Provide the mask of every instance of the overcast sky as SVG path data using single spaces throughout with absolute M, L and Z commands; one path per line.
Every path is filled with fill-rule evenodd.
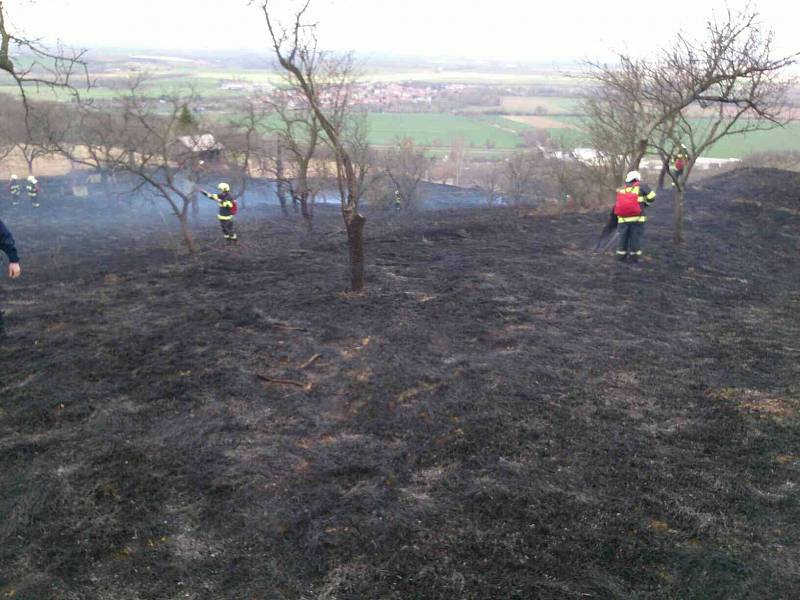
M 713 11 L 744 6 L 748 2 L 700 0 L 632 3 L 615 0 L 570 1 L 498 0 L 475 2 L 465 0 L 311 0 L 323 47 L 335 50 L 354 50 L 364 57 L 377 52 L 409 56 L 444 56 L 527 62 L 541 62 L 609 58 L 612 50 L 626 50 L 639 54 L 663 44 L 679 30 L 696 33 Z M 13 24 L 38 37 L 57 38 L 80 47 L 122 46 L 149 49 L 262 49 L 266 47 L 264 22 L 260 10 L 241 0 L 3 0 Z M 765 0 L 751 3 L 776 33 L 776 48 L 783 54 L 800 50 L 800 38 L 797 34 L 800 8 L 790 0 Z M 290 5 L 297 0 L 272 0 L 277 5 Z

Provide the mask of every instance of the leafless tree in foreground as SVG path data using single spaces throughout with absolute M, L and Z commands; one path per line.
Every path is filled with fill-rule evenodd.
M 19 34 L 12 28 L 9 14 L 4 2 L 0 0 L 0 71 L 6 73 L 18 88 L 25 110 L 23 122 L 27 123 L 30 115 L 30 105 L 26 88 L 33 85 L 37 90 L 42 87 L 65 90 L 77 97 L 76 79 L 82 80 L 82 87 L 90 88 L 90 82 L 85 58 L 86 50 L 68 50 L 60 46 L 55 49 L 48 49 L 37 40 Z M 16 61 L 13 53 L 15 49 L 31 58 L 30 62 L 23 67 Z
M 304 22 L 311 0 L 307 0 L 295 13 L 290 24 L 284 27 L 279 24 L 273 9 L 274 3 L 267 0 L 260 2 L 273 48 L 279 64 L 290 76 L 291 81 L 306 99 L 325 135 L 325 141 L 333 151 L 336 167 L 341 209 L 348 237 L 351 287 L 355 292 L 364 288 L 364 257 L 363 230 L 366 219 L 358 210 L 362 191 L 358 174 L 347 145 L 346 132 L 351 104 L 351 95 L 355 76 L 352 58 L 348 56 L 337 58 L 327 55 L 318 50 L 314 26 Z
M 696 42 L 681 35 L 653 61 L 639 60 L 620 54 L 618 66 L 593 65 L 591 76 L 597 84 L 584 104 L 588 116 L 586 129 L 602 161 L 610 165 L 608 172 L 621 181 L 625 169 L 638 168 L 639 162 L 647 150 L 656 151 L 666 164 L 674 149 L 682 143 L 688 146 L 689 160 L 682 176 L 678 178 L 670 172 L 677 190 L 674 238 L 677 244 L 683 241 L 683 212 L 685 185 L 699 156 L 723 137 L 781 126 L 790 81 L 785 77 L 785 68 L 794 63 L 796 55 L 775 58 L 773 48 L 773 33 L 761 25 L 757 12 L 747 9 L 741 12 L 726 11 L 721 18 L 713 18 L 706 23 L 706 38 Z
M 583 127 L 589 138 L 590 144 L 598 154 L 591 165 L 593 179 L 603 188 L 613 191 L 619 184 L 626 171 L 637 169 L 646 151 L 648 138 L 656 117 L 648 112 L 650 108 L 645 101 L 647 63 L 625 56 L 619 56 L 619 65 L 611 67 L 595 65 L 593 76 L 598 85 L 584 96 L 583 107 L 586 117 Z
M 650 139 L 650 147 L 658 153 L 663 163 L 668 164 L 675 151 L 683 144 L 687 149 L 688 159 L 680 176 L 675 171 L 667 170 L 676 190 L 674 241 L 682 243 L 685 189 L 697 159 L 710 149 L 722 138 L 781 127 L 787 123 L 787 94 L 794 82 L 785 76 L 786 68 L 794 62 L 795 56 L 775 57 L 773 49 L 773 32 L 763 26 L 755 12 L 728 13 L 723 20 L 712 19 L 706 24 L 706 41 L 695 43 L 681 35 L 663 55 L 661 77 L 656 83 L 655 107 L 658 113 L 668 116 L 659 122 Z M 679 102 L 675 89 L 678 81 L 684 87 L 690 87 L 699 81 L 704 83 L 697 88 L 693 103 L 679 111 L 671 110 Z
M 141 80 L 133 81 L 128 94 L 118 99 L 122 107 L 120 120 L 114 122 L 120 127 L 114 136 L 118 141 L 118 147 L 125 150 L 108 156 L 111 168 L 130 176 L 137 182 L 135 190 L 145 189 L 167 203 L 172 213 L 179 221 L 183 240 L 190 253 L 195 254 L 197 249 L 189 224 L 189 211 L 196 192 L 187 174 L 191 173 L 197 160 L 197 150 L 208 150 L 185 144 L 179 138 L 179 121 L 184 106 L 192 106 L 196 100 L 193 96 L 176 94 L 164 103 L 143 93 L 140 89 Z M 200 137 L 195 137 L 198 144 L 202 143 Z

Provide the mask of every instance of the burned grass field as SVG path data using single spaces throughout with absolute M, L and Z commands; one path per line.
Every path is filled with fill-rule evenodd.
M 687 244 L 676 248 L 671 241 L 671 196 L 664 192 L 651 213 L 644 264 L 629 266 L 590 251 L 605 217 L 601 214 L 548 217 L 509 209 L 432 212 L 394 219 L 372 214 L 367 226 L 368 290 L 364 295 L 345 294 L 344 239 L 338 217 L 322 215 L 312 239 L 282 220 L 254 219 L 242 224 L 242 247 L 228 252 L 211 226 L 197 236 L 205 249 L 197 258 L 181 257 L 161 226 L 119 217 L 103 228 L 62 206 L 36 218 L 8 216 L 26 261 L 23 282 L 1 284 L 11 332 L 0 358 L 0 596 L 22 599 L 334 599 L 795 598 L 800 587 L 799 412 L 800 307 L 799 176 L 779 171 L 743 170 L 711 180 L 687 196 Z

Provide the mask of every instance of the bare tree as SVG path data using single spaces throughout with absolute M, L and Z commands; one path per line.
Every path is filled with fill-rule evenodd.
M 722 138 L 781 127 L 789 121 L 787 114 L 787 94 L 793 83 L 785 74 L 786 68 L 794 62 L 794 56 L 775 58 L 773 48 L 773 32 L 761 24 L 757 13 L 748 11 L 734 13 L 728 10 L 723 19 L 711 19 L 706 26 L 706 39 L 698 44 L 679 35 L 674 45 L 664 52 L 663 71 L 654 104 L 658 112 L 673 117 L 662 119 L 651 136 L 650 145 L 660 156 L 664 165 L 669 163 L 675 149 L 685 145 L 689 153 L 682 174 L 666 169 L 676 190 L 674 239 L 677 244 L 683 241 L 684 202 L 686 186 L 697 159 L 710 149 Z M 674 87 L 678 81 L 697 86 L 694 103 L 675 112 L 670 109 L 676 104 Z
M 611 165 L 607 172 L 619 182 L 625 169 L 637 168 L 647 149 L 657 152 L 665 165 L 669 162 L 672 149 L 681 143 L 689 143 L 689 163 L 676 187 L 675 242 L 683 241 L 683 209 L 685 185 L 697 158 L 723 137 L 780 126 L 789 82 L 784 75 L 785 68 L 794 62 L 796 56 L 774 57 L 772 32 L 761 25 L 757 12 L 747 9 L 740 12 L 726 11 L 720 19 L 713 18 L 706 23 L 706 38 L 695 42 L 680 34 L 654 61 L 638 60 L 626 55 L 619 55 L 619 66 L 593 65 L 592 76 L 598 84 L 584 104 L 588 116 L 586 129 L 599 156 L 599 163 Z
M 457 137 L 452 141 L 450 151 L 447 157 L 447 161 L 451 166 L 453 175 L 454 185 L 460 186 L 466 155 L 466 143 L 463 137 Z
M 16 150 L 26 162 L 29 175 L 33 175 L 35 160 L 54 154 L 57 150 L 57 145 L 65 134 L 66 125 L 69 121 L 63 118 L 61 107 L 51 102 L 30 102 L 27 108 L 27 118 L 25 107 L 19 104 L 12 103 L 4 107 L 3 118 L 0 122 L 0 130 L 11 150 Z
M 238 115 L 227 122 L 213 126 L 205 123 L 205 131 L 213 133 L 219 149 L 224 171 L 228 180 L 233 182 L 232 192 L 234 196 L 242 199 L 241 207 L 245 208 L 244 200 L 253 169 L 258 162 L 256 155 L 259 149 L 263 148 L 266 144 L 261 132 L 265 127 L 267 112 L 263 104 L 259 99 L 252 97 L 246 99 L 234 113 Z M 201 124 L 197 123 L 198 129 Z
M 14 148 L 14 137 L 9 126 L 13 121 L 11 115 L 13 112 L 13 104 L 3 103 L 0 107 L 0 161 L 10 155 Z
M 179 220 L 183 241 L 191 254 L 198 250 L 189 225 L 188 216 L 196 191 L 187 178 L 198 158 L 198 153 L 213 152 L 214 148 L 206 147 L 210 136 L 191 136 L 182 140 L 178 137 L 180 116 L 184 106 L 192 106 L 197 100 L 192 94 L 175 94 L 165 103 L 144 94 L 139 90 L 141 79 L 132 83 L 129 94 L 118 99 L 122 108 L 120 121 L 115 122 L 121 127 L 115 135 L 120 141 L 120 147 L 127 150 L 108 157 L 114 170 L 126 173 L 136 181 L 135 190 L 147 189 L 156 197 L 166 202 L 174 216 Z
M 318 51 L 314 26 L 304 22 L 311 0 L 306 0 L 300 9 L 296 11 L 290 25 L 282 28 L 276 21 L 271 2 L 264 0 L 261 5 L 276 57 L 280 65 L 290 76 L 292 83 L 304 96 L 325 134 L 325 141 L 333 150 L 336 166 L 341 210 L 348 238 L 351 288 L 356 291 L 364 287 L 364 259 L 363 230 L 366 219 L 359 213 L 359 202 L 362 192 L 357 171 L 346 144 L 346 132 L 355 76 L 353 61 L 351 56 L 335 58 Z
M 369 128 L 365 113 L 352 113 L 346 132 L 346 146 L 353 162 L 357 185 L 360 199 L 372 191 L 384 177 L 384 173 L 379 164 L 379 158 L 376 151 L 369 143 Z
M 274 160 L 275 168 L 274 170 L 276 179 L 277 195 L 281 209 L 285 217 L 289 217 L 289 213 L 287 205 L 287 194 L 291 194 L 291 181 L 287 179 L 284 159 L 285 153 L 282 137 L 278 135 L 274 141 L 275 156 Z
M 488 207 L 493 207 L 501 191 L 504 173 L 501 166 L 493 162 L 473 166 L 472 168 L 477 187 L 485 194 Z
M 51 131 L 48 136 L 55 152 L 69 160 L 72 164 L 87 167 L 99 174 L 107 197 L 120 197 L 120 192 L 118 187 L 116 163 L 127 161 L 128 150 L 123 147 L 121 136 L 123 128 L 123 116 L 113 112 L 100 110 L 91 105 L 80 104 L 76 107 L 62 106 L 47 123 Z
M 258 178 L 273 178 L 276 182 L 276 195 L 284 217 L 289 217 L 289 202 L 292 185 L 290 171 L 287 167 L 287 154 L 282 144 L 280 137 L 272 135 L 260 135 L 255 138 L 251 156 L 252 168 Z M 266 123 L 262 129 L 268 133 L 270 128 Z
M 313 230 L 313 216 L 309 203 L 312 193 L 309 176 L 309 170 L 313 159 L 321 142 L 322 127 L 317 116 L 302 91 L 291 85 L 292 81 L 287 74 L 283 86 L 270 96 L 268 103 L 275 115 L 279 118 L 279 123 L 271 130 L 276 137 L 279 153 L 276 159 L 276 172 L 279 189 L 279 199 L 285 187 L 289 187 L 293 201 L 297 202 L 309 233 Z M 295 183 L 285 177 L 284 157 L 288 157 L 294 164 Z M 312 70 L 309 76 L 314 77 L 318 63 L 308 65 Z M 282 202 L 286 214 L 285 206 Z
M 505 161 L 503 188 L 506 196 L 515 204 L 521 204 L 527 201 L 538 199 L 537 192 L 540 178 L 539 167 L 542 160 L 541 154 L 537 152 L 516 152 Z
M 414 208 L 417 201 L 417 190 L 431 163 L 431 160 L 422 149 L 416 148 L 411 138 L 405 138 L 397 142 L 394 148 L 388 149 L 383 155 L 383 168 L 399 194 L 402 202 L 406 208 Z
M 586 116 L 583 127 L 597 155 L 590 165 L 595 181 L 612 193 L 627 171 L 638 169 L 641 161 L 647 150 L 648 141 L 652 131 L 660 121 L 661 117 L 648 102 L 648 77 L 651 67 L 647 62 L 620 54 L 617 65 L 606 65 L 592 64 L 593 70 L 591 76 L 597 84 L 583 96 L 583 109 Z
M 49 49 L 37 40 L 18 33 L 12 26 L 8 12 L 4 2 L 0 0 L 0 70 L 9 75 L 17 87 L 25 109 L 24 120 L 27 124 L 30 106 L 26 89 L 30 86 L 65 90 L 77 97 L 78 93 L 75 83 L 76 78 L 82 79 L 86 89 L 90 87 L 87 65 L 84 59 L 86 50 L 68 50 L 60 46 L 54 49 Z M 32 58 L 25 67 L 21 67 L 13 52 L 15 50 Z

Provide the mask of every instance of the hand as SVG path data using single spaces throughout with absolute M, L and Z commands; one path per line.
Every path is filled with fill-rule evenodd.
M 12 279 L 18 278 L 21 274 L 21 268 L 19 263 L 10 263 L 8 267 L 8 276 Z

